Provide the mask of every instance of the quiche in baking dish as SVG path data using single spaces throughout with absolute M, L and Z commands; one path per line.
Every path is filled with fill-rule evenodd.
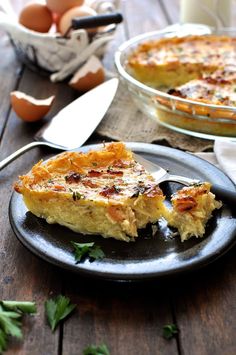
M 179 110 L 188 114 L 208 116 L 212 118 L 236 118 L 235 112 L 231 110 L 222 110 L 221 106 L 236 107 L 236 38 L 219 35 L 191 35 L 183 37 L 162 38 L 154 41 L 148 41 L 139 45 L 129 56 L 127 65 L 130 73 L 138 80 L 147 85 L 168 93 L 173 96 L 190 100 L 196 104 L 191 106 L 188 102 L 175 100 L 174 104 L 169 98 L 161 96 L 157 96 L 156 101 L 162 105 L 175 110 Z M 202 104 L 219 105 L 219 110 L 212 109 L 211 107 L 197 104 Z
M 203 236 L 206 223 L 209 219 L 213 210 L 220 207 L 220 203 L 215 200 L 215 196 L 210 193 L 210 184 L 206 183 L 200 186 L 193 186 L 182 190 L 173 196 L 173 208 L 169 210 L 164 203 L 165 197 L 154 179 L 141 164 L 134 160 L 132 152 L 127 150 L 123 142 L 105 144 L 104 149 L 91 151 L 87 153 L 73 152 L 65 152 L 43 163 L 42 161 L 35 165 L 27 175 L 21 176 L 19 181 L 15 185 L 15 190 L 23 195 L 24 201 L 28 209 L 37 216 L 45 219 L 49 223 L 58 223 L 82 234 L 98 234 L 104 237 L 112 237 L 119 240 L 130 241 L 138 237 L 138 230 L 144 228 L 149 223 L 155 223 L 161 218 L 165 218 L 170 224 L 178 229 L 183 241 L 191 236 Z
M 136 79 L 150 86 L 158 88 L 172 88 L 184 84 L 189 81 L 194 79 L 201 78 L 205 73 L 210 74 L 214 73 L 217 69 L 222 69 L 226 66 L 235 66 L 236 60 L 236 38 L 224 36 L 208 35 L 188 35 L 190 36 L 163 38 L 142 43 L 131 53 L 128 59 L 128 66 Z

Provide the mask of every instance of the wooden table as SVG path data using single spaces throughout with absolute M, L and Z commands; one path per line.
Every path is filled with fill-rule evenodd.
M 210 354 L 228 355 L 236 353 L 236 272 L 235 247 L 218 261 L 198 272 L 143 284 L 126 284 L 99 282 L 95 280 L 88 280 L 55 267 L 35 257 L 18 242 L 9 224 L 8 205 L 12 190 L 12 185 L 19 175 L 27 171 L 37 161 L 48 156 L 51 152 L 45 149 L 36 149 L 27 153 L 2 171 L 0 175 L 1 190 L 0 205 L 0 299 L 25 300 L 35 300 L 38 307 L 38 315 L 26 319 L 23 326 L 24 338 L 22 342 L 11 340 L 7 354 L 50 355 L 56 354 L 73 355 L 82 354 L 83 349 L 90 344 L 106 343 L 112 355 L 194 354 L 199 355 Z M 26 124 L 19 120 L 11 109 L 9 101 L 9 93 L 13 90 L 18 89 L 38 97 L 56 94 L 56 101 L 52 115 L 75 98 L 77 94 L 65 84 L 53 84 L 45 77 L 40 76 L 23 66 L 17 59 L 6 36 L 2 34 L 0 42 L 1 61 L 0 66 L 1 80 L 0 99 L 0 130 L 1 138 L 0 155 L 1 159 L 21 146 L 31 141 L 40 124 Z M 112 65 L 113 54 L 119 43 L 130 37 L 146 31 L 162 28 L 178 20 L 179 4 L 178 0 L 129 0 L 122 4 L 125 20 L 117 32 L 115 40 L 110 46 L 104 61 L 108 67 Z M 44 301 L 50 297 L 62 293 L 70 297 L 73 303 L 78 304 L 77 311 L 53 334 L 46 322 L 44 311 Z M 177 337 L 169 341 L 165 340 L 162 335 L 163 324 L 176 323 L 180 331 Z M 14 4 L 18 6 L 24 2 L 15 0 Z M 93 136 L 90 141 L 98 138 Z

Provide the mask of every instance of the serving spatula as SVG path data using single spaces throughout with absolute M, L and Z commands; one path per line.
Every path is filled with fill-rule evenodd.
M 18 150 L 0 162 L 0 170 L 2 169 L 18 157 L 27 151 L 33 148 L 41 145 L 51 147 L 60 150 L 70 150 L 78 148 L 89 138 L 104 116 L 108 109 L 116 93 L 118 85 L 118 78 L 113 78 L 91 90 L 68 105 L 64 108 L 38 131 L 34 137 L 35 141 L 28 144 Z
M 148 160 L 137 154 L 133 154 L 136 161 L 143 165 L 146 170 L 152 175 L 157 182 L 159 184 L 170 181 L 171 182 L 175 182 L 187 186 L 192 186 L 190 185 L 201 183 L 201 181 L 197 179 L 193 179 L 186 177 L 177 175 L 169 174 L 165 169 L 158 165 Z M 235 206 L 236 200 L 236 192 L 222 187 L 219 185 L 213 183 L 211 187 L 211 192 L 215 194 L 217 198 L 222 200 L 224 202 L 231 205 L 231 206 Z

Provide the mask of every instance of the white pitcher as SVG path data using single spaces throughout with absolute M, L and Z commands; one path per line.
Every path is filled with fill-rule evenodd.
M 221 27 L 230 27 L 231 23 L 231 0 L 181 0 L 180 13 L 180 23 L 199 23 L 204 24 L 218 28 Z

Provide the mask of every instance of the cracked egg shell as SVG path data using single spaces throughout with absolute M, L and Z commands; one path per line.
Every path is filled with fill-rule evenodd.
M 71 87 L 79 91 L 84 92 L 88 91 L 100 84 L 104 82 L 105 78 L 105 72 L 102 64 L 100 60 L 95 56 L 91 56 L 87 62 L 80 68 L 79 69 L 72 78 L 69 84 Z
M 55 96 L 52 96 L 46 99 L 36 99 L 33 97 L 25 94 L 25 93 L 18 91 L 15 91 L 11 92 L 11 104 L 13 109 L 18 116 L 23 120 L 29 122 L 33 122 L 39 120 L 45 116 L 49 111 L 50 110 L 52 105 L 55 98 Z

